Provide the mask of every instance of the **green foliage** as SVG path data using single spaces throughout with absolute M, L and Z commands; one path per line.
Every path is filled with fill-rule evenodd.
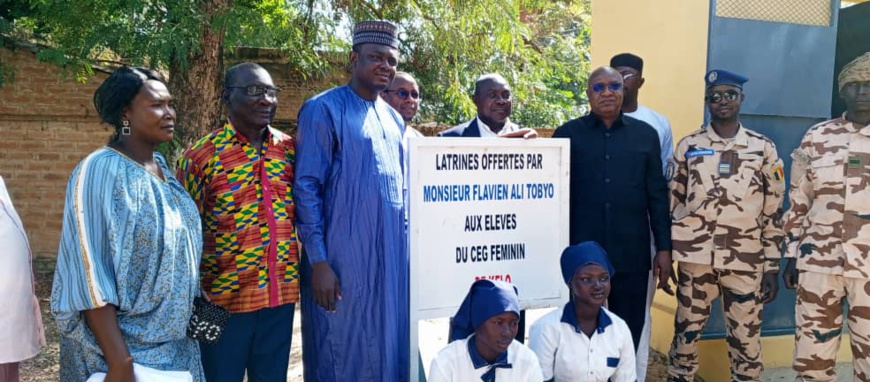
M 502 74 L 512 86 L 515 101 L 513 120 L 526 126 L 555 127 L 569 119 L 578 117 L 585 108 L 585 78 L 589 70 L 590 17 L 589 0 L 477 0 L 416 0 L 412 1 L 355 1 L 346 9 L 351 19 L 382 18 L 397 21 L 403 29 L 401 50 L 404 60 L 400 68 L 413 74 L 420 84 L 425 98 L 421 108 L 422 119 L 454 124 L 471 117 L 476 113 L 470 97 L 476 77 L 491 72 Z
M 305 72 L 326 70 L 313 46 L 328 46 L 332 37 L 320 32 L 320 28 L 333 22 L 306 8 L 309 2 L 285 0 L 247 0 L 229 1 L 229 8 L 221 8 L 218 1 L 186 0 L 29 0 L 29 8 L 22 19 L 31 22 L 29 39 L 42 41 L 51 48 L 40 53 L 40 59 L 52 62 L 71 71 L 78 79 L 92 75 L 91 64 L 127 64 L 167 69 L 170 62 L 175 62 L 181 70 L 186 70 L 190 64 L 185 60 L 200 49 L 201 27 L 210 19 L 209 28 L 225 33 L 225 47 L 244 46 L 272 47 L 295 53 L 288 56 L 292 63 Z M 217 4 L 216 8 L 207 8 L 206 3 Z
M 52 62 L 66 69 L 78 79 L 82 80 L 93 75 L 92 64 L 128 64 L 157 67 L 167 63 L 173 56 L 185 57 L 188 50 L 198 47 L 199 18 L 191 11 L 195 9 L 194 0 L 162 1 L 132 0 L 30 0 L 27 11 L 19 15 L 15 22 L 16 31 L 31 41 L 40 43 L 46 46 L 37 56 L 42 60 Z
M 214 0 L 1 0 L 14 5 L 0 12 L 0 34 L 8 35 L 14 31 L 27 33 L 27 38 L 52 47 L 41 51 L 39 57 L 62 66 L 81 79 L 93 75 L 92 64 L 116 65 L 123 63 L 168 69 L 172 61 L 177 71 L 185 71 L 189 64 L 185 60 L 200 49 L 201 27 L 210 20 L 208 27 L 223 32 L 227 49 L 237 46 L 272 47 L 283 51 L 299 73 L 314 76 L 331 70 L 328 58 L 348 52 L 351 25 L 357 21 L 367 19 L 388 19 L 401 25 L 401 68 L 418 78 L 425 98 L 420 111 L 422 120 L 453 124 L 471 117 L 476 113 L 470 97 L 476 77 L 489 72 L 500 73 L 511 83 L 514 96 L 514 120 L 526 126 L 551 127 L 578 116 L 585 110 L 585 78 L 589 70 L 590 17 L 589 0 L 228 0 L 228 8 L 213 9 L 206 6 L 226 2 Z M 0 84 L 8 77 L 0 62 Z
M 11 36 L 17 32 L 16 24 L 16 20 L 22 16 L 27 14 L 29 10 L 29 6 L 25 1 L 19 0 L 0 0 L 0 47 L 6 44 L 6 36 Z M 0 58 L 0 88 L 14 80 L 15 76 L 15 70 L 11 67 L 3 62 L 2 58 Z
M 329 63 L 322 58 L 323 53 L 343 49 L 343 42 L 330 32 L 337 28 L 337 22 L 327 14 L 318 9 L 319 2 L 308 0 L 245 0 L 236 1 L 227 23 L 226 45 L 230 47 L 237 46 L 246 46 L 274 48 L 288 53 L 287 57 L 300 73 L 312 75 L 325 73 L 330 70 Z
M 330 2 L 311 0 L 242 0 L 235 2 L 227 25 L 226 47 L 247 46 L 273 48 L 289 53 L 285 55 L 297 72 L 307 76 L 314 76 L 324 74 L 331 70 L 329 62 L 324 59 L 325 54 L 344 49 L 344 42 L 332 33 L 337 27 L 337 22 L 328 11 Z

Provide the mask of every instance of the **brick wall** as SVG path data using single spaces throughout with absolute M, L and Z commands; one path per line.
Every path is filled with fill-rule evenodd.
M 4 179 L 14 204 L 25 225 L 34 255 L 43 258 L 55 258 L 59 242 L 66 185 L 70 174 L 79 161 L 91 152 L 106 144 L 112 132 L 111 126 L 99 124 L 99 118 L 93 106 L 92 98 L 95 90 L 108 74 L 99 72 L 84 83 L 78 83 L 73 78 L 65 77 L 56 66 L 38 61 L 35 52 L 25 47 L 10 48 L 0 46 L 0 61 L 15 71 L 14 81 L 0 88 L 0 174 Z M 296 115 L 304 99 L 332 86 L 346 82 L 345 74 L 340 68 L 324 76 L 305 78 L 282 62 L 281 56 L 273 51 L 257 49 L 243 49 L 227 62 L 252 61 L 260 63 L 269 70 L 281 91 L 275 125 L 290 130 L 295 124 Z
M 66 183 L 74 167 L 84 156 L 104 144 L 110 135 L 110 127 L 100 125 L 91 98 L 96 88 L 107 75 L 101 72 L 83 84 L 62 76 L 57 68 L 49 64 L 39 62 L 33 52 L 25 48 L 16 49 L 0 48 L 0 59 L 15 71 L 15 80 L 0 88 L 0 170 L 15 206 L 24 223 L 35 256 L 55 257 L 59 241 Z

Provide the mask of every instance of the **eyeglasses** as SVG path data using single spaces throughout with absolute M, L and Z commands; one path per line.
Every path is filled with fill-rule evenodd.
M 705 97 L 705 101 L 709 103 L 719 103 L 724 100 L 730 102 L 735 101 L 740 97 L 740 93 L 734 90 L 729 90 L 722 92 L 716 92 L 708 93 Z
M 247 86 L 228 86 L 227 89 L 244 89 L 244 93 L 248 96 L 254 97 L 259 96 L 265 93 L 267 97 L 276 98 L 278 93 L 280 89 L 269 86 L 261 85 L 249 85 Z
M 397 89 L 395 90 L 384 90 L 384 93 L 395 93 L 402 99 L 408 99 L 408 97 L 411 97 L 411 99 L 420 99 L 420 94 L 418 91 L 414 90 L 408 91 L 404 89 Z
M 595 93 L 602 93 L 606 88 L 613 92 L 616 92 L 621 90 L 623 86 L 622 83 L 613 82 L 608 84 L 600 83 L 596 83 L 592 85 L 592 91 Z
M 420 93 L 416 91 L 410 91 L 403 89 L 398 89 L 396 90 L 386 90 L 382 92 L 385 93 L 395 93 L 402 99 L 408 99 L 409 97 L 415 100 L 421 99 L 420 98 Z
M 622 75 L 622 76 L 624 80 L 628 80 L 630 78 L 635 76 L 637 74 L 633 73 L 626 73 Z

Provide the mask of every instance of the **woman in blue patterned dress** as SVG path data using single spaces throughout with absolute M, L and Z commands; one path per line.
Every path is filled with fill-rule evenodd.
M 105 381 L 134 381 L 141 371 L 152 371 L 178 377 L 182 380 L 204 381 L 197 342 L 185 336 L 194 297 L 199 294 L 198 273 L 202 242 L 200 220 L 195 204 L 169 170 L 163 157 L 153 149 L 160 143 L 170 141 L 174 133 L 175 112 L 170 104 L 171 98 L 164 80 L 154 70 L 124 67 L 116 70 L 97 90 L 94 96 L 95 107 L 104 122 L 113 125 L 116 132 L 108 145 L 93 152 L 80 162 L 71 175 L 67 189 L 62 233 L 52 294 L 51 305 L 60 333 L 60 376 L 62 381 L 83 381 L 96 373 L 106 373 Z

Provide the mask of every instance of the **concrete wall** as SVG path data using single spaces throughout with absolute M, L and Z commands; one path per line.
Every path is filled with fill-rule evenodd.
M 592 57 L 593 67 L 607 65 L 614 54 L 629 52 L 639 55 L 644 59 L 644 75 L 646 82 L 640 93 L 640 102 L 662 113 L 671 120 L 675 140 L 700 127 L 703 121 L 703 100 L 704 84 L 703 77 L 705 73 L 707 56 L 709 1 L 687 0 L 600 0 L 592 2 Z

